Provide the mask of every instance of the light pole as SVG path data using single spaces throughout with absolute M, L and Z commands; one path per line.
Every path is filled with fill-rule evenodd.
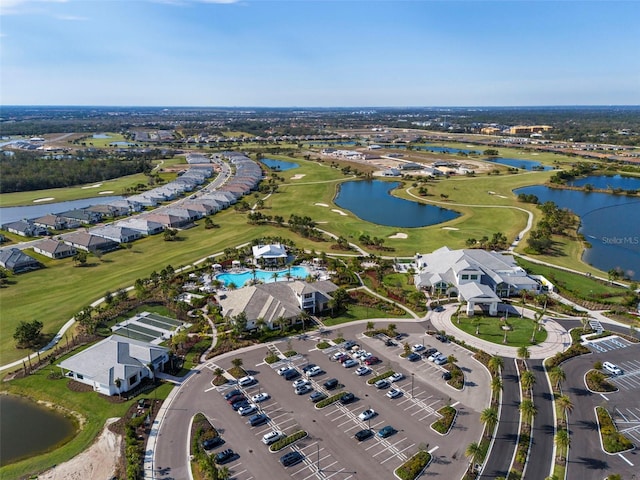
M 414 396 L 413 394 L 414 390 L 414 373 L 411 373 L 411 397 L 413 400 Z

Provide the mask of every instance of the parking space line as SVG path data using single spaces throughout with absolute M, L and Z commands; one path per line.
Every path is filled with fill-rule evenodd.
M 619 452 L 618 456 L 627 463 L 631 466 L 634 466 L 634 464 L 626 458 L 620 453 Z

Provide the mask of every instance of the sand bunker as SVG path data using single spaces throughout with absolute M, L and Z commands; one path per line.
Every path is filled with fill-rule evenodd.
M 324 203 L 316 203 L 313 205 L 318 206 L 325 207 L 329 207 L 329 205 Z
M 332 209 L 331 211 L 337 213 L 342 216 L 346 216 L 348 215 L 344 212 L 340 210 L 336 209 Z
M 45 197 L 47 198 L 42 198 L 34 200 L 33 199 L 33 203 L 35 203 L 46 202 L 51 201 L 55 199 L 54 197 Z
M 393 239 L 404 239 L 408 238 L 408 235 L 406 233 L 398 232 L 388 237 L 388 238 Z
M 112 194 L 115 192 L 111 190 L 107 190 L 109 191 L 102 191 L 97 194 L 101 195 L 108 194 Z
M 97 183 L 92 185 L 80 187 L 82 188 L 80 189 L 84 189 L 97 188 L 103 185 L 101 184 L 103 183 Z
M 506 199 L 507 198 L 509 197 L 502 195 L 496 195 L 497 197 Z
M 289 179 L 292 180 L 297 180 L 302 178 L 306 176 L 306 174 L 296 174 Z
M 449 230 L 456 231 L 460 229 L 453 227 L 452 227 L 442 227 L 443 230 Z

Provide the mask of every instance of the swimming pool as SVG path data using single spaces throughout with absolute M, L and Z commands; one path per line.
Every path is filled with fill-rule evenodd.
M 300 266 L 294 266 L 289 269 L 278 271 L 273 271 L 255 270 L 255 272 L 247 271 L 240 273 L 223 273 L 216 275 L 216 279 L 223 282 L 226 287 L 232 283 L 237 287 L 241 287 L 254 278 L 254 273 L 256 279 L 264 283 L 268 283 L 276 281 L 285 280 L 290 272 L 291 278 L 305 279 L 310 273 L 307 268 Z M 274 278 L 274 274 L 277 274 L 277 278 Z

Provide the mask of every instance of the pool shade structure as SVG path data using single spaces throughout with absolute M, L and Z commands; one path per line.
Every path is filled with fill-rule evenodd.
M 285 247 L 278 243 L 277 244 L 257 245 L 253 246 L 252 249 L 254 260 L 258 265 L 266 267 L 276 267 L 285 265 L 288 257 L 288 254 Z

